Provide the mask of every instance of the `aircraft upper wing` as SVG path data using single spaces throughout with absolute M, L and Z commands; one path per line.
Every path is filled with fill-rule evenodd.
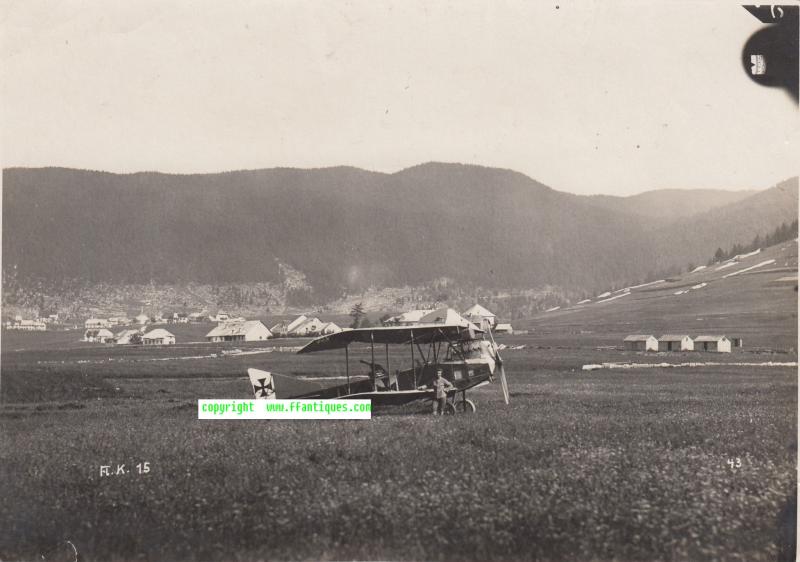
M 413 342 L 421 344 L 452 341 L 464 339 L 474 339 L 475 334 L 483 333 L 482 330 L 454 324 L 418 324 L 419 325 L 408 326 L 367 328 L 348 330 L 320 337 L 312 341 L 297 352 L 299 354 L 344 348 L 353 343 L 400 344 L 409 344 Z

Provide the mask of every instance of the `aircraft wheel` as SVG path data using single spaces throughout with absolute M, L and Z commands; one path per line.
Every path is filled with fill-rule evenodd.
M 467 399 L 464 401 L 457 401 L 455 405 L 455 411 L 460 414 L 467 413 L 476 413 L 476 406 L 471 400 Z
M 448 402 L 445 404 L 444 413 L 446 415 L 455 415 L 457 412 L 456 408 L 452 403 Z

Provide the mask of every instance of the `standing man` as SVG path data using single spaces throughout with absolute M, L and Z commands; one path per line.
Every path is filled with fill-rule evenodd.
M 444 378 L 443 375 L 442 369 L 437 369 L 437 373 L 432 385 L 434 392 L 434 398 L 432 402 L 432 411 L 433 415 L 440 415 L 444 414 L 447 397 L 447 391 L 455 388 L 454 385 Z

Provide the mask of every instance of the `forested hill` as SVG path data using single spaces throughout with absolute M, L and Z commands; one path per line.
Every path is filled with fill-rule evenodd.
M 677 189 L 660 189 L 644 192 L 636 195 L 624 197 L 603 195 L 590 196 L 589 201 L 599 206 L 646 217 L 653 227 L 663 226 L 675 220 L 690 217 L 710 210 L 715 208 L 740 201 L 757 193 L 755 190 L 745 190 L 733 191 L 721 189 L 695 189 L 691 190 Z M 684 204 L 688 200 L 692 204 Z
M 467 165 L 429 163 L 388 175 L 345 167 L 306 170 L 276 169 L 196 175 L 176 175 L 156 173 L 119 174 L 58 168 L 6 169 L 3 173 L 3 268 L 22 278 L 78 278 L 89 283 L 197 282 L 208 283 L 280 281 L 280 262 L 301 271 L 320 297 L 336 296 L 368 286 L 417 285 L 442 277 L 489 288 L 532 287 L 547 284 L 589 290 L 638 279 L 661 268 L 705 260 L 715 248 L 747 241 L 797 217 L 797 178 L 730 203 L 725 197 L 702 213 L 680 217 L 654 230 L 646 214 L 634 212 L 626 205 L 599 205 L 588 197 L 559 192 L 514 171 Z M 691 205 L 691 191 L 676 195 L 674 205 Z

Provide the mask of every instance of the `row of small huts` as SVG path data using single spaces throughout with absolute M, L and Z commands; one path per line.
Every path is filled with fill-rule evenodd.
M 302 315 L 289 322 L 280 322 L 269 329 L 259 320 L 223 322 L 206 334 L 206 339 L 211 342 L 258 341 L 279 337 L 308 337 L 332 334 L 342 331 L 341 327 L 332 322 L 321 321 L 319 318 Z
M 210 342 L 242 342 L 261 341 L 280 336 L 290 336 L 294 337 L 323 335 L 338 332 L 343 329 L 331 322 L 323 322 L 316 318 L 309 318 L 302 316 L 287 324 L 277 324 L 271 331 L 260 320 L 235 320 L 222 322 L 205 335 L 205 339 Z M 101 343 L 116 343 L 121 344 L 138 343 L 156 345 L 175 344 L 175 336 L 166 330 L 159 328 L 147 332 L 143 327 L 138 330 L 124 330 L 116 334 L 105 328 L 91 328 L 86 330 L 83 340 L 88 342 Z
M 693 338 L 688 335 L 677 335 L 667 334 L 657 338 L 652 335 L 637 335 L 626 336 L 623 341 L 624 349 L 628 351 L 697 351 L 730 353 L 732 348 L 732 341 L 724 335 L 701 335 Z M 741 346 L 741 340 L 737 340 L 737 346 Z
M 176 343 L 176 339 L 174 335 L 166 330 L 159 328 L 147 331 L 127 329 L 115 334 L 106 328 L 102 328 L 96 329 L 92 328 L 85 331 L 83 341 L 95 343 L 110 343 L 123 344 L 140 343 L 144 345 L 172 345 Z

